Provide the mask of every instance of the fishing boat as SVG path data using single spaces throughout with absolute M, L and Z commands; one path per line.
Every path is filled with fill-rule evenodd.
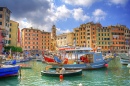
M 15 62 L 14 60 L 12 64 L 14 65 L 10 65 L 6 64 L 8 65 L 2 64 L 3 58 L 0 57 L 0 78 L 3 77 L 13 76 L 18 75 L 18 72 L 20 68 L 19 65 L 16 65 L 16 59 Z
M 54 59 L 53 56 L 51 56 L 43 55 L 43 57 L 46 63 L 52 63 L 56 61 Z
M 126 65 L 130 64 L 130 49 L 128 53 L 121 53 L 117 55 L 119 55 L 121 64 Z
M 67 76 L 73 76 L 82 75 L 82 69 L 72 70 L 74 69 L 68 70 L 67 70 L 63 68 L 59 69 L 58 68 L 55 70 L 47 70 L 41 71 L 41 75 L 46 76 L 50 76 L 59 77 L 61 75 L 69 77 Z
M 65 50 L 63 51 L 64 53 L 64 58 L 68 58 L 68 62 L 70 59 L 74 61 L 75 62 L 70 64 L 66 63 L 68 64 L 58 65 L 52 65 L 52 68 L 60 68 L 64 67 L 66 69 L 96 69 L 104 67 L 107 67 L 108 66 L 108 62 L 112 59 L 110 58 L 109 59 L 107 55 L 107 59 L 106 57 L 102 55 L 102 51 L 101 53 L 99 48 L 96 52 L 95 50 L 95 52 L 91 50 L 93 49 L 85 47 L 80 47 L 70 48 L 66 47 L 68 48 L 63 48 L 59 49 L 60 51 Z M 110 57 L 112 56 L 108 56 Z
M 18 74 L 20 67 L 19 65 L 1 65 L 0 68 L 0 78 L 3 77 L 14 76 L 18 75 Z

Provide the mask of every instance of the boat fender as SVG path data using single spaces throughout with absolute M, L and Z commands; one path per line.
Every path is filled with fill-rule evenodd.
M 80 82 L 79 86 L 83 86 Z
M 108 64 L 103 65 L 106 67 L 108 67 Z
M 59 76 L 61 82 L 62 80 L 63 82 L 63 75 L 62 74 Z

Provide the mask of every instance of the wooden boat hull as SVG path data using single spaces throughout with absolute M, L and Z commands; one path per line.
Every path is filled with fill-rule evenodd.
M 64 73 L 57 73 L 54 71 L 50 72 L 46 71 L 41 71 L 41 75 L 46 76 L 59 77 L 61 75 L 69 77 L 71 76 L 75 76 L 82 75 L 82 70 L 68 70 Z M 67 71 L 68 71 L 68 72 L 67 73 Z

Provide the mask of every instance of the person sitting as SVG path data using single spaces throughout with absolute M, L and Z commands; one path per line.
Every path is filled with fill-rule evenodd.
M 65 72 L 65 68 L 63 66 L 62 69 L 61 68 L 60 73 L 64 73 Z
M 56 73 L 59 73 L 60 71 L 58 67 L 56 70 Z

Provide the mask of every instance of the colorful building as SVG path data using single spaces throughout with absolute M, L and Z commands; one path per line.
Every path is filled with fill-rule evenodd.
M 96 32 L 96 47 L 100 47 L 103 53 L 104 52 L 109 52 L 107 51 L 111 49 L 110 48 L 112 41 L 111 36 L 111 32 L 110 28 L 104 27 L 99 27 L 101 28 L 97 27 Z
M 56 39 L 57 38 L 56 33 L 56 26 L 54 24 L 51 29 L 51 49 L 49 50 L 53 51 L 57 50 L 57 46 Z
M 22 46 L 23 50 L 27 50 L 35 52 L 36 50 L 36 52 L 39 51 L 46 50 L 50 50 L 51 48 L 51 33 L 49 32 L 45 32 L 43 29 L 43 31 L 36 29 L 35 29 L 31 27 L 32 28 L 23 28 L 22 31 Z
M 1 32 L 2 36 L 0 36 L 0 54 L 4 49 L 3 48 L 4 46 L 8 46 L 9 42 L 9 36 L 10 22 L 10 17 L 11 11 L 6 7 L 0 7 L 0 34 Z
M 68 45 L 68 44 L 71 39 L 71 43 L 72 43 L 70 46 L 88 47 L 90 47 L 94 50 L 97 50 L 95 49 L 99 48 L 103 51 L 101 52 L 107 52 L 111 50 L 113 52 L 125 52 L 129 50 L 130 48 L 130 30 L 123 25 L 119 25 L 113 26 L 101 27 L 103 26 L 99 23 L 98 23 L 89 22 L 85 24 L 81 24 L 78 28 L 74 28 L 72 33 L 73 33 L 73 36 L 69 37 L 67 37 L 67 33 L 64 33 L 57 36 L 57 45 L 60 46 L 64 46 Z M 67 38 L 72 38 L 70 39 L 68 40 Z
M 73 46 L 74 33 L 72 32 L 68 33 L 64 33 L 57 36 L 57 45 L 58 47 L 67 46 Z
M 125 40 L 125 49 L 127 53 L 130 48 L 130 30 L 125 26 L 124 30 Z
M 112 43 L 110 47 L 111 51 L 116 52 L 125 52 L 125 36 L 124 32 L 125 28 L 123 25 L 117 25 L 115 26 L 108 26 L 109 29 L 110 27 L 111 32 L 111 36 L 112 42 L 110 43 Z
M 19 23 L 15 21 L 11 20 L 10 21 L 10 27 L 9 40 L 9 45 L 12 46 L 17 46 L 18 40 L 18 35 L 19 27 Z

